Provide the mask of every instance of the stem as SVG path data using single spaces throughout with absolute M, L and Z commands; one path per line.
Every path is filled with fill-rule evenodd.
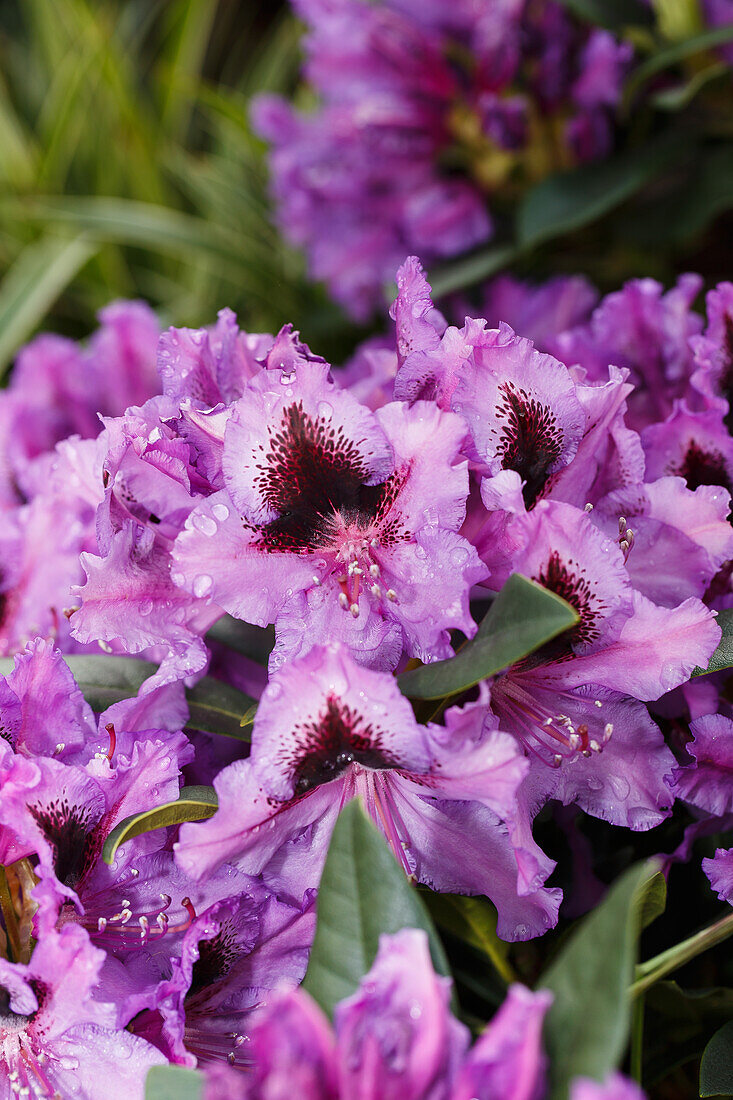
M 645 999 L 643 993 L 634 1001 L 632 1009 L 630 1066 L 631 1077 L 641 1086 L 642 1082 L 643 1060 L 643 1039 L 644 1029 Z
M 19 961 L 21 956 L 21 945 L 17 921 L 17 916 L 10 892 L 5 867 L 0 865 L 0 909 L 3 919 L 9 947 L 14 961 Z
M 733 934 L 733 912 L 719 921 L 684 941 L 661 953 L 637 968 L 638 979 L 631 985 L 630 992 L 632 997 L 638 997 L 665 976 L 688 962 L 703 952 L 723 941 Z

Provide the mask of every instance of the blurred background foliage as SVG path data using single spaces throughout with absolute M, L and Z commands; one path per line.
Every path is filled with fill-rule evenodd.
M 263 144 L 252 134 L 248 112 L 253 93 L 297 91 L 301 29 L 284 2 L 242 0 L 5 0 L 0 4 L 0 367 L 39 326 L 79 336 L 93 328 L 95 311 L 114 297 L 145 297 L 167 323 L 198 325 L 211 322 L 222 305 L 233 307 L 249 331 L 273 331 L 291 319 L 312 346 L 335 362 L 344 358 L 361 334 L 306 276 L 303 258 L 287 248 L 269 219 Z M 715 38 L 699 41 L 700 30 L 689 22 L 689 0 L 654 0 L 654 25 L 634 29 L 639 59 L 624 106 L 626 143 L 614 158 L 538 182 L 511 209 L 504 237 L 487 249 L 431 273 L 441 292 L 466 287 L 508 265 L 532 279 L 575 270 L 586 273 L 605 291 L 636 275 L 652 275 L 668 282 L 682 269 L 700 270 L 709 283 L 729 275 L 729 247 L 733 232 L 733 113 L 729 70 L 715 53 Z M 609 0 L 564 0 L 581 15 L 620 10 Z M 652 88 L 639 109 L 638 91 Z
M 304 280 L 302 258 L 288 250 L 268 220 L 264 145 L 252 135 L 248 117 L 249 99 L 255 91 L 292 91 L 298 73 L 300 29 L 283 4 L 206 0 L 3 0 L 0 11 L 0 359 L 4 363 L 39 324 L 78 336 L 89 332 L 97 309 L 116 296 L 146 298 L 166 321 L 196 325 L 211 322 L 222 305 L 233 307 L 248 330 L 275 330 L 288 319 L 308 318 L 308 338 L 332 344 L 331 334 L 347 324 L 323 293 Z

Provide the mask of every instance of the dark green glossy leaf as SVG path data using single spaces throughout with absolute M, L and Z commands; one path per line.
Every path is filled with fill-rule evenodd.
M 203 820 L 212 816 L 216 812 L 218 801 L 213 787 L 201 786 L 189 786 L 182 789 L 178 799 L 146 811 L 131 815 L 118 824 L 106 839 L 102 854 L 105 862 L 111 864 L 118 848 L 129 840 L 142 834 L 160 828 L 180 824 L 184 822 Z
M 517 225 L 519 243 L 523 247 L 534 247 L 543 242 L 581 228 L 593 222 L 629 198 L 655 177 L 663 172 L 671 161 L 685 149 L 678 135 L 666 134 L 632 150 L 547 178 L 529 190 L 519 205 Z
M 702 1056 L 700 1067 L 700 1096 L 704 1097 L 733 1095 L 733 1020 L 725 1024 L 715 1033 L 706 1046 Z
M 722 631 L 722 637 L 716 649 L 712 655 L 706 669 L 696 668 L 692 674 L 693 678 L 699 676 L 733 667 L 733 609 L 726 609 L 718 612 L 716 620 Z
M 699 34 L 666 46 L 652 55 L 632 71 L 627 80 L 623 94 L 623 101 L 628 104 L 647 81 L 660 72 L 694 55 L 726 44 L 733 41 L 733 24 L 706 30 Z
M 538 584 L 518 574 L 513 574 L 500 591 L 483 620 L 475 637 L 463 647 L 455 657 L 405 672 L 397 678 L 401 692 L 412 698 L 438 699 L 459 693 L 510 666 L 578 622 L 578 613 L 563 600 Z
M 264 628 L 252 625 L 225 615 L 212 626 L 207 633 L 206 637 L 256 661 L 261 664 L 266 665 L 274 643 L 274 629 L 270 627 Z
M 494 246 L 473 254 L 453 263 L 441 266 L 429 274 L 429 281 L 435 298 L 472 286 L 495 274 L 510 264 L 517 256 L 517 249 L 512 245 L 506 246 Z
M 476 948 L 488 957 L 497 972 L 507 985 L 517 978 L 508 960 L 510 944 L 498 938 L 496 931 L 497 915 L 493 905 L 484 897 L 443 894 L 426 891 L 422 894 L 432 918 L 439 927 Z
M 651 26 L 653 22 L 653 12 L 649 7 L 645 7 L 639 0 L 560 0 L 561 4 L 582 20 L 613 30 L 619 30 L 628 26 Z
M 190 713 L 188 726 L 192 728 L 249 741 L 250 737 L 249 732 L 256 708 L 256 703 L 248 696 L 233 687 L 211 677 L 205 677 L 192 688 L 185 691 Z
M 145 1087 L 145 1100 L 201 1100 L 203 1093 L 204 1078 L 199 1072 L 179 1066 L 169 1065 L 151 1067 L 147 1075 Z
M 642 930 L 646 928 L 665 912 L 667 898 L 667 887 L 666 878 L 660 870 L 654 874 L 647 883 L 643 893 L 640 918 Z
M 554 1000 L 546 1019 L 544 1035 L 550 1063 L 551 1100 L 567 1100 L 569 1083 L 576 1075 L 601 1080 L 620 1064 L 627 1042 L 630 1020 L 629 987 L 633 977 L 645 885 L 657 869 L 651 865 L 636 865 L 614 884 L 601 904 L 580 922 L 538 984 L 553 991 Z
M 304 987 L 330 1016 L 336 1003 L 353 993 L 375 958 L 380 934 L 393 934 L 406 927 L 424 929 L 428 934 L 433 962 L 438 972 L 448 975 L 449 968 L 441 943 L 419 894 L 410 884 L 382 836 L 364 812 L 358 800 L 347 803 L 340 815 L 332 836 L 318 894 L 316 931 Z

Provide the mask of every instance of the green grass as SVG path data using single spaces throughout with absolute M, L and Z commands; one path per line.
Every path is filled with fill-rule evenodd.
M 248 104 L 255 91 L 291 91 L 297 77 L 299 28 L 284 6 L 206 0 L 5 0 L 0 17 L 0 336 L 0 367 L 39 325 L 81 335 L 93 327 L 95 311 L 116 295 L 148 298 L 166 322 L 196 325 L 210 322 L 224 304 L 236 310 L 244 327 L 254 331 L 273 330 L 289 319 L 302 325 L 305 337 L 327 353 L 340 354 L 352 337 L 345 319 L 304 276 L 302 258 L 287 249 L 270 223 L 262 145 L 251 131 Z

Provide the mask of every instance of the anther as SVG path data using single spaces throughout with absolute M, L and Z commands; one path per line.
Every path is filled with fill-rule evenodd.
M 614 728 L 612 723 L 607 723 L 604 729 L 604 740 L 607 741 L 611 736 L 613 732 L 613 728 Z
M 603 704 L 601 700 L 594 700 L 594 706 L 598 708 L 601 708 Z
M 380 598 L 381 590 L 378 584 L 371 585 L 370 591 L 371 595 L 376 599 Z
M 59 742 L 56 746 L 53 754 L 54 756 L 60 754 L 65 748 L 65 742 Z
M 589 748 L 594 752 L 598 753 L 602 751 L 602 747 L 597 740 L 593 739 L 589 743 Z
M 375 578 L 375 579 L 379 577 L 380 573 L 380 568 L 378 564 L 372 563 L 369 567 L 369 572 L 371 577 Z
M 356 603 L 352 603 L 349 608 L 351 615 L 356 619 L 359 615 L 359 605 Z
M 587 502 L 584 507 L 584 512 L 589 513 L 593 510 L 594 506 L 591 502 Z
M 348 609 L 349 603 L 348 596 L 344 592 L 340 592 L 338 598 L 338 602 L 340 606 L 344 609 Z
M 97 929 L 99 933 L 104 933 L 106 929 L 107 925 L 107 918 L 103 917 L 99 917 L 97 924 Z
M 397 597 L 396 591 L 390 588 L 386 591 L 386 595 L 387 599 L 393 602 L 396 601 Z

